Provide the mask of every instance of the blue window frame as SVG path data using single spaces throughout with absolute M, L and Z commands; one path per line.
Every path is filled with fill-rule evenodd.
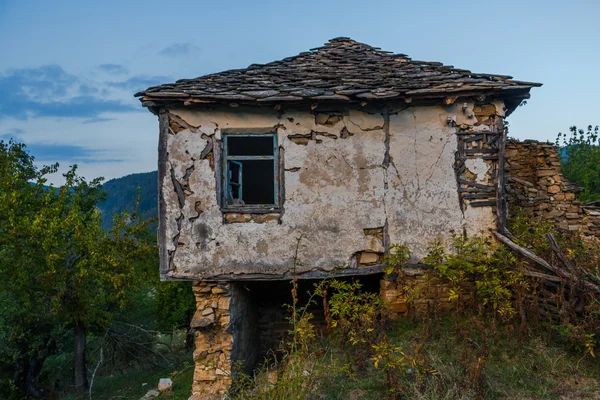
M 279 175 L 277 134 L 223 134 L 223 203 L 224 209 L 238 209 L 242 208 L 249 211 L 253 209 L 277 209 L 279 205 Z

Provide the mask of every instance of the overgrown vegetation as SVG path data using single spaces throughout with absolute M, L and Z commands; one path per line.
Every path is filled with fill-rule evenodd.
M 283 358 L 267 366 L 254 377 L 245 377 L 233 397 L 240 399 L 384 399 L 464 399 L 537 398 L 593 398 L 600 393 L 600 365 L 595 357 L 600 331 L 598 297 L 584 296 L 586 302 L 573 305 L 574 293 L 566 293 L 561 281 L 548 288 L 542 280 L 522 272 L 527 262 L 484 236 L 469 238 L 454 235 L 450 252 L 439 240 L 431 243 L 426 261 L 434 266 L 428 273 L 451 285 L 449 296 L 455 303 L 455 311 L 442 316 L 439 299 L 433 299 L 422 314 L 411 313 L 397 322 L 386 319 L 385 306 L 375 293 L 364 292 L 360 281 L 321 281 L 309 294 L 310 303 L 322 299 L 328 335 L 320 335 L 306 304 L 299 306 L 296 282 L 292 281 L 291 340 L 282 344 Z M 553 262 L 557 262 L 545 235 L 554 232 L 561 247 L 567 252 L 570 262 L 591 273 L 597 273 L 600 247 L 573 234 L 557 234 L 544 220 L 536 220 L 517 210 L 511 219 L 510 227 L 519 243 Z M 405 246 L 394 246 L 394 250 L 386 259 L 390 267 L 386 272 L 391 275 L 397 274 L 401 284 L 403 269 L 410 255 Z M 549 290 L 554 307 L 563 312 L 551 315 L 537 294 Z
M 595 126 L 589 125 L 586 130 L 571 126 L 568 134 L 559 133 L 556 140 L 557 146 L 560 146 L 561 162 L 561 170 L 566 179 L 581 186 L 583 190 L 578 196 L 581 201 L 585 202 L 600 201 L 600 157 L 599 126 Z

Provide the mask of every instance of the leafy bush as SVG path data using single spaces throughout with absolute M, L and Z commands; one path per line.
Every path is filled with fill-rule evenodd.
M 560 146 L 561 158 L 561 169 L 564 176 L 570 181 L 583 187 L 583 191 L 579 195 L 579 199 L 585 202 L 600 201 L 600 159 L 599 126 L 592 127 L 590 124 L 585 131 L 574 126 L 569 127 L 569 134 L 559 133 L 556 140 L 556 144 Z
M 509 318 L 513 315 L 512 294 L 510 287 L 522 280 L 521 275 L 514 270 L 515 258 L 510 252 L 503 247 L 493 247 L 490 237 L 480 236 L 471 238 L 461 235 L 452 235 L 452 252 L 447 252 L 440 239 L 429 244 L 429 255 L 425 258 L 425 262 L 433 266 L 440 277 L 449 281 L 453 285 L 450 294 L 450 300 L 460 300 L 472 284 L 476 297 L 485 306 L 489 306 L 502 317 Z

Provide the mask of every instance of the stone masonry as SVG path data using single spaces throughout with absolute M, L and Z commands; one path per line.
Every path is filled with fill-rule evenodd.
M 423 266 L 422 268 L 414 267 L 409 267 L 404 269 L 397 278 L 394 276 L 386 276 L 380 282 L 380 296 L 383 302 L 389 318 L 393 320 L 397 319 L 403 316 L 407 316 L 411 313 L 420 314 L 425 314 L 428 310 L 432 311 L 437 307 L 442 311 L 448 311 L 455 310 L 457 306 L 457 300 L 450 300 L 450 291 L 453 287 L 450 283 L 439 278 L 433 274 L 427 272 L 431 267 Z M 469 294 L 469 289 L 464 292 Z
M 230 355 L 233 347 L 233 337 L 227 330 L 230 320 L 230 284 L 222 284 L 202 282 L 196 282 L 193 287 L 194 294 L 196 298 L 197 309 L 191 322 L 191 328 L 195 330 L 195 349 L 193 357 L 195 364 L 191 399 L 195 400 L 206 399 L 221 399 L 227 392 L 232 384 Z
M 587 236 L 593 236 L 600 237 L 600 207 L 583 204 L 576 200 L 576 193 L 580 190 L 578 186 L 567 181 L 563 176 L 560 170 L 560 157 L 557 146 L 553 144 L 528 140 L 523 142 L 511 141 L 507 142 L 505 153 L 508 201 L 510 205 L 519 205 L 532 214 L 552 221 L 559 230 L 580 232 Z

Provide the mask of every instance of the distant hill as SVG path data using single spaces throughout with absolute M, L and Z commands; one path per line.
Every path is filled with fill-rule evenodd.
M 108 193 L 106 200 L 98 204 L 103 217 L 103 227 L 109 229 L 112 224 L 112 217 L 114 213 L 133 209 L 137 193 L 138 187 L 140 191 L 140 205 L 139 210 L 143 217 L 148 218 L 157 217 L 158 190 L 157 185 L 157 170 L 152 172 L 131 174 L 120 178 L 112 179 L 104 183 L 103 187 Z

